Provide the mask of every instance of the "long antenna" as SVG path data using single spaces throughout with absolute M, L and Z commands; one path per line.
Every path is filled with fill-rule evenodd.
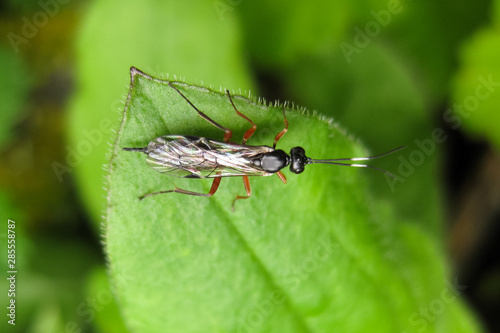
M 363 161 L 370 160 L 382 157 L 403 149 L 407 147 L 402 146 L 388 152 L 381 154 L 369 157 L 357 157 L 351 158 L 329 159 L 321 159 L 323 160 L 315 159 L 309 159 L 307 164 L 312 164 L 316 163 L 321 164 L 327 164 L 344 166 L 357 167 L 367 167 L 384 173 L 392 178 L 396 179 L 396 176 L 391 173 L 387 171 L 370 165 L 353 163 L 339 163 L 339 161 Z
M 122 148 L 122 150 L 127 151 L 131 151 L 144 152 L 144 154 L 147 150 L 147 147 L 143 147 L 145 148 Z

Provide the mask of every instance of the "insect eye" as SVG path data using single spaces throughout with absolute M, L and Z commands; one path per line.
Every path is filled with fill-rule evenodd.
M 261 162 L 261 166 L 263 170 L 270 173 L 274 173 L 280 170 L 289 164 L 289 157 L 284 151 L 280 150 L 275 150 L 275 151 L 265 154 L 262 158 Z
M 290 152 L 291 158 L 290 171 L 294 173 L 298 174 L 303 172 L 306 164 L 308 164 L 308 159 L 305 155 L 305 150 L 301 147 L 293 147 Z

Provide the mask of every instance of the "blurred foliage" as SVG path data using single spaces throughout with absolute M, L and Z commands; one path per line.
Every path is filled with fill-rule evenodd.
M 84 289 L 88 279 L 86 272 L 104 266 L 101 252 L 97 250 L 97 242 L 88 237 L 80 225 L 82 218 L 81 208 L 75 204 L 74 185 L 69 176 L 59 179 L 53 168 L 53 162 L 64 161 L 64 151 L 62 109 L 72 86 L 65 81 L 69 76 L 67 64 L 71 62 L 70 53 L 72 36 L 75 12 L 66 8 L 60 12 L 58 7 L 47 24 L 32 30 L 30 36 L 26 35 L 26 21 L 33 24 L 32 17 L 41 15 L 39 1 L 25 2 L 19 1 L 11 6 L 18 16 L 7 16 L 3 13 L 0 24 L 3 37 L 13 33 L 25 39 L 25 43 L 12 46 L 10 39 L 0 45 L 0 101 L 0 149 L 2 156 L 0 167 L 0 209 L 3 221 L 10 219 L 16 221 L 16 268 L 18 272 L 16 282 L 16 327 L 2 320 L 0 324 L 0 332 L 67 332 L 95 330 L 100 325 L 106 327 L 107 320 L 117 323 L 116 327 L 123 332 L 120 316 L 116 310 L 111 312 L 117 320 L 109 317 L 104 320 L 89 320 L 86 313 L 82 312 L 92 294 L 87 295 Z M 1 248 L 6 248 L 6 228 L 1 228 L 0 237 Z M 100 312 L 106 313 L 115 306 L 112 298 Z M 7 280 L 3 279 L 0 283 L 1 290 L 8 290 Z M 7 294 L 2 292 L 1 304 L 7 306 Z M 1 268 L 6 273 L 7 261 L 1 260 Z
M 453 94 L 453 104 L 452 108 L 454 115 L 451 125 L 458 128 L 462 125 L 475 136 L 486 138 L 493 143 L 500 149 L 500 67 L 499 63 L 500 55 L 500 17 L 499 8 L 500 1 L 495 1 L 496 10 L 492 12 L 493 25 L 481 29 L 465 42 L 460 53 L 461 64 L 460 71 L 455 75 Z
M 0 147 L 3 147 L 12 137 L 14 127 L 20 120 L 26 109 L 25 101 L 28 95 L 31 79 L 26 67 L 20 58 L 16 57 L 14 53 L 4 47 L 0 47 L 0 71 L 2 79 L 0 83 Z
M 63 332 L 68 322 L 75 322 L 77 327 L 84 327 L 85 324 L 78 309 L 84 298 L 82 287 L 87 278 L 80 273 L 95 266 L 99 261 L 97 254 L 92 249 L 87 242 L 65 241 L 59 237 L 41 234 L 37 235 L 32 235 L 25 224 L 26 214 L 16 209 L 6 195 L 2 194 L 0 198 L 0 208 L 5 219 L 9 218 L 15 221 L 15 247 L 17 276 L 16 281 L 16 326 L 12 327 L 4 319 L 0 324 L 0 332 Z M 1 290 L 9 290 L 7 280 L 3 279 L 0 284 Z M 2 231 L 2 247 L 6 248 L 6 233 Z M 2 271 L 7 272 L 7 262 L 2 260 Z M 2 306 L 6 303 L 2 299 Z

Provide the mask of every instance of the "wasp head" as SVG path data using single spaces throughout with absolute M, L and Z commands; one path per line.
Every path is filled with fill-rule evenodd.
M 301 173 L 304 171 L 305 165 L 309 164 L 311 162 L 309 158 L 305 156 L 305 150 L 301 147 L 293 147 L 290 152 L 291 158 L 290 171 L 297 174 Z

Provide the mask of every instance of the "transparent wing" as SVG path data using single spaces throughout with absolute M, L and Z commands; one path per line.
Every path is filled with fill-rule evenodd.
M 273 151 L 273 148 L 265 146 L 251 146 L 234 144 L 211 140 L 204 138 L 185 136 L 175 136 L 171 135 L 157 138 L 148 145 L 147 155 L 147 163 L 155 170 L 162 173 L 167 173 L 173 176 L 191 178 L 205 178 L 239 176 L 267 176 L 272 175 L 253 165 L 252 160 L 263 154 Z

